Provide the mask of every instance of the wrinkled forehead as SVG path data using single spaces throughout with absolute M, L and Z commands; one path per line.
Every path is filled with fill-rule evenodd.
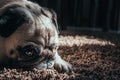
M 22 30 L 19 31 L 27 31 L 25 30 L 24 30 L 20 27 L 24 27 L 23 25 L 24 23 L 26 27 L 26 25 L 26 24 L 30 24 L 28 25 L 27 26 L 31 26 L 32 27 L 28 27 L 32 30 L 34 30 L 30 28 L 33 27 L 31 28 L 35 27 L 31 25 L 31 24 L 36 23 L 35 28 L 37 25 L 38 27 L 36 28 L 42 28 L 41 24 L 42 25 L 43 25 L 52 30 L 51 28 L 57 29 L 56 13 L 54 11 L 47 8 L 44 8 L 37 4 L 26 0 L 14 0 L 16 1 L 10 0 L 12 1 L 8 0 L 9 2 L 10 1 L 9 3 L 5 2 L 8 4 L 4 4 L 4 1 L 2 0 L 0 4 L 3 2 L 4 7 L 3 5 L 0 9 L 0 26 L 2 26 L 1 29 L 0 34 L 2 35 L 3 33 L 3 37 L 7 37 L 9 36 L 17 30 L 18 30 L 18 27 L 22 29 Z M 4 35 L 5 32 L 10 35 L 4 36 L 5 34 Z M 18 24 L 13 24 L 16 23 Z M 7 25 L 10 24 L 9 26 Z M 6 0 L 4 0 L 6 1 L 8 1 Z M 30 22 L 32 23 L 29 23 Z

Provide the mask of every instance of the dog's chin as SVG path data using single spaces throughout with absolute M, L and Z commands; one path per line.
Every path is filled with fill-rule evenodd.
M 54 60 L 45 61 L 47 60 L 40 62 L 39 64 L 34 67 L 35 68 L 42 70 L 45 69 L 53 69 L 54 67 Z
M 30 70 L 34 68 L 42 70 L 45 69 L 53 69 L 54 63 L 54 61 L 46 61 L 38 62 L 40 61 L 36 61 L 34 62 L 30 63 L 32 62 L 18 62 L 18 64 L 15 64 L 14 67 L 11 68 L 15 68 L 20 69 Z M 15 67 L 15 65 L 16 65 L 16 66 Z
M 42 57 L 39 57 L 33 60 L 29 60 L 29 61 L 24 59 L 20 60 L 13 60 L 12 65 L 9 66 L 12 68 L 16 68 L 21 69 L 30 70 L 34 68 L 41 69 L 41 70 L 46 69 L 52 69 L 54 65 L 54 60 L 50 60 L 43 58 L 45 57 L 40 58 Z

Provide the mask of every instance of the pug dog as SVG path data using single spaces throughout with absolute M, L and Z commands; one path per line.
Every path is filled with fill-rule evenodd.
M 36 3 L 30 2 L 32 1 L 22 0 L 0 0 L 0 66 L 18 67 L 21 68 L 27 68 L 50 69 L 55 69 L 59 71 L 60 72 L 66 71 L 67 72 L 71 71 L 72 67 L 71 65 L 60 57 L 57 51 L 59 44 L 58 33 L 58 29 L 57 18 L 56 13 L 52 10 L 42 7 Z

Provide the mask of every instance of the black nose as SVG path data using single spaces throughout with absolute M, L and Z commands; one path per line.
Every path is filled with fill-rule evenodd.
M 13 7 L 6 8 L 0 16 L 0 35 L 5 38 L 10 36 L 11 34 L 15 32 L 18 27 L 19 27 L 25 22 L 26 18 L 26 14 L 24 13 L 25 11 L 23 7 L 17 6 L 11 6 Z

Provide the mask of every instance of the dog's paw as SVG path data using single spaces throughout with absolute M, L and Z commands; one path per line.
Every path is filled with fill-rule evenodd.
M 61 59 L 57 60 L 56 60 L 54 65 L 54 69 L 55 69 L 59 72 L 66 72 L 70 73 L 72 70 L 72 65 L 69 63 Z

